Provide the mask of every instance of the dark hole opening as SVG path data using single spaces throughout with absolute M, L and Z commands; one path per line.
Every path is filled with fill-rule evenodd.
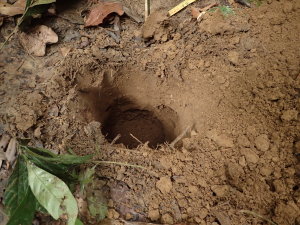
M 157 148 L 161 144 L 163 144 L 166 140 L 164 129 L 162 122 L 151 112 L 147 110 L 143 110 L 134 108 L 124 110 L 121 106 L 116 105 L 111 108 L 108 116 L 104 123 L 102 128 L 102 132 L 110 142 L 114 139 L 119 135 L 121 136 L 116 140 L 116 144 L 120 143 L 124 144 L 127 148 L 135 148 L 142 143 L 148 142 L 149 147 L 153 148 Z

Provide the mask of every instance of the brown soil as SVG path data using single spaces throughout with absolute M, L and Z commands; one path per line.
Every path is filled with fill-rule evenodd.
M 94 159 L 120 162 L 143 166 L 148 169 L 106 164 L 98 166 L 95 193 L 105 187 L 109 190 L 109 209 L 108 218 L 171 224 L 179 223 L 208 225 L 249 224 L 268 224 L 263 219 L 240 210 L 249 210 L 282 225 L 300 224 L 300 166 L 298 161 L 300 152 L 300 36 L 300 0 L 267 0 L 260 7 L 242 8 L 234 3 L 235 14 L 224 16 L 219 10 L 206 14 L 201 22 L 192 21 L 189 8 L 170 18 L 166 18 L 164 8 L 169 9 L 179 1 L 156 1 L 154 7 L 156 11 L 144 26 L 135 23 L 130 18 L 122 17 L 121 41 L 118 45 L 107 32 L 108 27 L 84 28 L 80 25 L 72 23 L 64 17 L 53 17 L 42 21 L 59 35 L 59 43 L 48 47 L 46 56 L 38 58 L 29 57 L 15 37 L 0 54 L 0 97 L 0 131 L 19 137 L 30 137 L 32 145 L 41 146 L 63 153 L 68 147 L 81 155 L 94 153 Z M 143 1 L 130 1 L 130 7 L 142 16 Z M 173 148 L 169 144 L 188 127 L 192 127 Z M 6 23 L 1 29 L 2 35 L 7 35 L 13 27 L 13 23 Z M 65 58 L 61 53 L 62 47 L 72 49 Z M 203 7 L 211 1 L 200 1 L 193 6 Z M 81 11 L 77 8 L 71 12 Z

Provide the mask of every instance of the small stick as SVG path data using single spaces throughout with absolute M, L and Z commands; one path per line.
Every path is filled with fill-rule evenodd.
M 150 0 L 145 0 L 145 22 L 146 20 L 150 14 Z
M 110 145 L 114 145 L 115 143 L 121 136 L 119 133 L 112 141 L 110 144 Z
M 175 144 L 183 138 L 191 128 L 191 126 L 189 126 L 175 139 L 169 146 L 174 149 Z
M 144 143 L 140 141 L 140 140 L 130 133 L 130 136 L 134 138 L 136 141 L 143 145 Z

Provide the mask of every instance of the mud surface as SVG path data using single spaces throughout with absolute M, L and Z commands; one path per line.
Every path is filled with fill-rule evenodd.
M 85 29 L 80 25 L 60 17 L 49 18 L 42 22 L 53 29 L 59 36 L 59 43 L 48 47 L 46 56 L 40 58 L 28 56 L 15 37 L 0 54 L 0 122 L 0 133 L 8 133 L 15 136 L 31 138 L 32 145 L 45 147 L 62 153 L 71 148 L 80 155 L 94 154 L 94 159 L 120 162 L 144 166 L 145 170 L 137 168 L 117 165 L 102 165 L 97 167 L 97 192 L 105 186 L 109 191 L 109 218 L 172 224 L 176 223 L 209 225 L 248 224 L 267 224 L 267 222 L 244 211 L 249 210 L 282 225 L 300 224 L 300 191 L 299 186 L 300 166 L 298 161 L 300 152 L 300 125 L 299 120 L 300 96 L 300 0 L 282 1 L 268 0 L 258 7 L 248 9 L 235 5 L 234 14 L 225 16 L 218 10 L 206 14 L 201 22 L 192 21 L 188 9 L 170 18 L 165 18 L 162 10 L 158 10 L 143 27 L 125 16 L 121 18 L 122 31 L 119 45 L 103 27 Z M 13 27 L 13 23 L 6 23 L 1 29 L 1 40 Z M 174 147 L 169 144 L 189 127 L 192 127 Z M 155 8 L 175 6 L 176 1 L 162 1 Z M 138 10 L 143 3 L 134 1 L 130 6 Z M 62 48 L 71 49 L 67 57 L 61 54 Z M 209 1 L 200 1 L 193 6 L 207 5 Z

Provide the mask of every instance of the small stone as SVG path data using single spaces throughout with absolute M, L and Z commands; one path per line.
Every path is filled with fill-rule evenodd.
M 259 136 L 255 139 L 255 144 L 258 150 L 265 151 L 267 151 L 268 150 L 270 146 L 270 142 L 268 136 L 265 134 L 263 134 Z
M 114 206 L 113 200 L 111 199 L 109 199 L 107 206 L 111 208 Z
M 204 178 L 200 177 L 198 178 L 197 178 L 196 182 L 198 182 L 196 183 L 202 187 L 207 187 L 208 186 L 206 180 Z
M 211 188 L 211 189 L 216 195 L 216 196 L 220 197 L 224 197 L 228 194 L 230 189 L 229 185 L 213 185 Z
M 181 39 L 181 34 L 179 33 L 175 33 L 173 37 L 173 40 L 177 40 Z
M 151 209 L 153 210 L 149 210 L 148 214 L 148 218 L 152 221 L 156 221 L 160 218 L 160 214 L 158 209 Z
M 161 222 L 167 224 L 173 224 L 174 222 L 173 217 L 168 213 L 167 213 L 163 215 L 161 219 Z
M 260 169 L 260 173 L 264 176 L 268 177 L 269 176 L 272 174 L 272 168 L 267 166 L 265 166 Z
M 41 129 L 42 128 L 38 127 L 34 130 L 34 135 L 36 138 L 40 138 L 41 134 Z
M 240 146 L 245 147 L 250 147 L 250 143 L 249 139 L 244 135 L 242 135 L 238 137 L 237 142 Z
M 230 42 L 232 42 L 230 43 L 234 45 L 240 43 L 240 37 L 236 36 L 232 38 L 231 38 Z
M 195 194 L 198 192 L 198 188 L 195 186 L 192 185 L 188 187 L 190 193 Z
M 160 160 L 160 165 L 165 169 L 170 169 L 172 166 L 172 159 L 169 157 L 165 156 L 165 157 L 160 158 L 159 162 Z
M 166 194 L 170 192 L 172 188 L 172 182 L 170 178 L 168 177 L 161 177 L 159 181 L 156 183 L 156 187 L 164 194 Z
M 200 209 L 199 215 L 200 219 L 204 219 L 208 214 L 208 210 L 205 208 L 201 208 L 203 209 Z
M 125 218 L 125 220 L 129 221 L 129 220 L 133 219 L 133 215 L 129 213 L 126 213 Z
M 248 163 L 252 163 L 256 164 L 258 162 L 259 158 L 259 157 L 254 151 L 249 148 L 242 148 L 240 151 L 240 152 L 244 157 L 245 155 L 245 158 Z
M 225 134 L 218 135 L 216 130 L 212 130 L 207 133 L 207 137 L 211 139 L 216 142 L 216 144 L 220 146 L 220 147 L 231 148 L 229 147 L 234 147 L 234 144 L 232 138 L 229 137 Z
M 281 117 L 282 120 L 284 121 L 288 121 L 297 120 L 298 115 L 298 111 L 294 109 L 290 110 L 288 110 L 284 111 Z
M 247 166 L 246 165 L 246 160 L 244 156 L 243 156 L 239 158 L 239 164 L 243 167 Z
M 277 180 L 273 181 L 273 184 L 276 192 L 281 193 L 285 192 L 285 186 L 282 180 Z
M 228 54 L 228 59 L 230 62 L 231 63 L 234 65 L 237 65 L 239 62 L 239 53 L 235 51 L 230 51 Z
M 227 169 L 228 175 L 232 180 L 237 181 L 238 181 L 240 177 L 244 174 L 244 170 L 243 169 L 239 164 L 235 163 L 228 163 L 227 165 Z

